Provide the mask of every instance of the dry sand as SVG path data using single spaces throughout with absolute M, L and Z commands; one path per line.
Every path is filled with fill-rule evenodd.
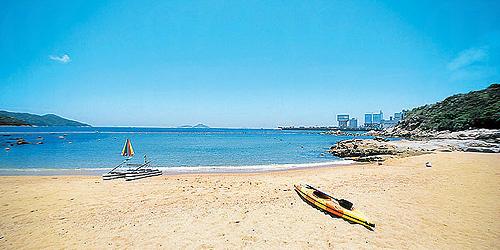
M 232 248 L 395 248 L 495 249 L 500 247 L 500 154 L 460 153 L 438 153 L 393 160 L 381 165 L 358 165 L 298 170 L 271 173 L 182 175 L 156 177 L 133 182 L 126 182 L 122 180 L 102 181 L 99 177 L 77 176 L 0 177 L 0 249 L 37 248 Z M 298 182 L 311 183 L 330 193 L 351 201 L 377 224 L 375 232 L 326 215 L 303 202 L 293 190 L 293 184 Z M 433 168 L 424 167 L 426 161 L 432 161 Z

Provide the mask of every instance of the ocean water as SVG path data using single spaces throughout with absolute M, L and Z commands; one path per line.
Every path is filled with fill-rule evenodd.
M 92 171 L 103 172 L 110 169 L 124 160 L 120 153 L 126 139 L 130 139 L 136 153 L 130 163 L 142 163 L 145 153 L 153 164 L 168 172 L 217 172 L 273 170 L 342 163 L 346 162 L 325 152 L 338 141 L 353 138 L 348 136 L 321 135 L 318 131 L 286 131 L 271 129 L 231 129 L 149 128 L 98 127 L 86 128 L 62 127 L 0 127 L 0 174 L 7 174 L 42 171 Z M 23 138 L 32 144 L 16 145 L 16 138 Z

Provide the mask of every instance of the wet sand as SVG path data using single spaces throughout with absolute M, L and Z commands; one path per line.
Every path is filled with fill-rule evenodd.
M 105 181 L 95 176 L 0 176 L 0 249 L 37 248 L 242 248 L 417 248 L 476 249 L 497 248 L 500 244 L 500 225 L 497 221 L 500 215 L 500 154 L 451 152 L 430 154 L 390 160 L 381 165 L 367 164 L 260 173 L 170 175 L 129 182 L 123 180 Z M 310 183 L 336 196 L 350 200 L 377 225 L 375 231 L 324 214 L 302 201 L 293 189 L 293 183 Z M 426 161 L 432 162 L 433 168 L 425 168 Z

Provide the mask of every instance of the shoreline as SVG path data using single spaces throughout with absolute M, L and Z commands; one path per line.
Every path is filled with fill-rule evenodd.
M 349 165 L 354 164 L 360 164 L 350 160 L 340 159 L 336 161 L 321 162 L 303 163 L 295 163 L 277 164 L 255 165 L 229 166 L 196 166 L 174 167 L 159 167 L 153 166 L 153 168 L 157 168 L 161 170 L 164 175 L 201 174 L 220 174 L 229 173 L 233 174 L 260 173 L 268 173 L 285 171 L 299 169 L 306 169 L 325 168 Z M 5 176 L 100 176 L 113 168 L 87 168 L 85 169 L 0 169 L 0 177 Z
M 500 210 L 500 170 L 498 166 L 500 154 L 457 152 L 438 152 L 424 155 L 389 159 L 382 164 L 354 164 L 339 166 L 256 173 L 222 173 L 165 175 L 130 182 L 120 181 L 103 181 L 99 176 L 0 176 L 0 249 L 37 248 L 275 248 L 286 247 L 309 248 L 466 248 L 492 249 L 500 244 L 500 227 L 493 218 Z M 328 216 L 305 203 L 292 189 L 295 183 L 309 183 L 335 196 L 349 200 L 377 225 L 375 231 Z M 431 168 L 424 167 L 427 160 L 433 163 Z M 297 238 L 297 230 L 308 236 Z

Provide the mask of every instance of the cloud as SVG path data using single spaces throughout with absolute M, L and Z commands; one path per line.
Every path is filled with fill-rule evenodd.
M 54 61 L 57 61 L 64 64 L 69 63 L 71 61 L 71 57 L 70 59 L 69 55 L 65 54 L 61 56 L 51 55 L 49 56 L 49 60 L 50 59 Z
M 484 48 L 470 48 L 459 53 L 457 57 L 455 57 L 452 61 L 448 63 L 447 68 L 452 71 L 455 71 L 463 69 L 474 64 L 482 62 L 486 59 L 488 55 L 488 51 Z
M 447 64 L 447 67 L 450 79 L 453 81 L 475 81 L 484 80 L 489 78 L 497 74 L 497 70 L 495 66 L 492 66 L 490 61 L 489 55 L 495 53 L 494 48 L 484 46 L 482 47 L 476 47 L 468 49 L 462 51 L 452 60 Z

